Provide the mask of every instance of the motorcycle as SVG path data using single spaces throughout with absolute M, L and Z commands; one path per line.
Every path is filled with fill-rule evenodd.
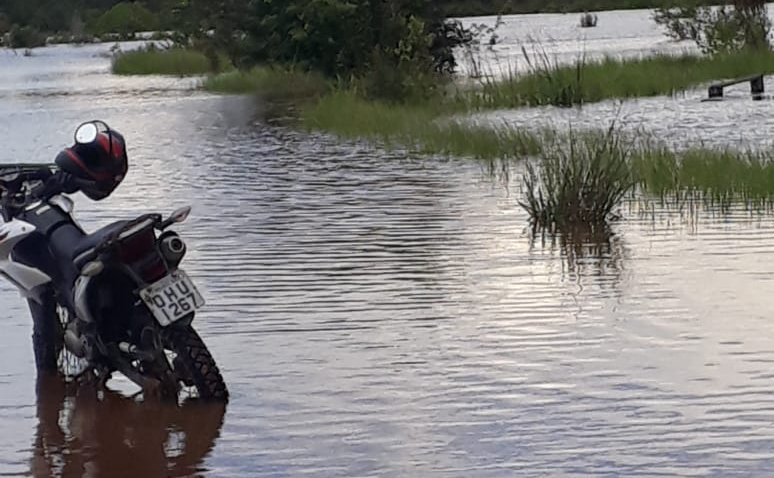
M 204 399 L 223 401 L 228 399 L 227 387 L 211 353 L 192 325 L 196 312 L 206 303 L 192 280 L 180 266 L 186 252 L 186 243 L 171 227 L 189 217 L 190 207 L 180 208 L 165 218 L 158 214 L 145 214 L 131 220 L 117 221 L 90 234 L 85 233 L 73 217 L 74 203 L 68 195 L 79 190 L 98 200 L 109 194 L 123 178 L 127 166 L 122 137 L 99 120 L 80 125 L 75 132 L 75 145 L 59 154 L 67 160 L 53 164 L 0 164 L 0 275 L 16 287 L 27 300 L 35 323 L 34 343 L 36 362 L 49 364 L 68 380 L 95 381 L 103 388 L 114 372 L 119 372 L 141 387 L 144 393 L 178 398 L 183 390 Z M 94 184 L 105 184 L 104 177 L 86 168 L 87 159 L 95 159 L 94 150 L 108 158 L 123 156 L 124 165 L 113 184 L 99 194 L 94 193 Z M 101 183 L 85 181 L 93 177 L 101 178 Z M 78 175 L 79 167 L 89 173 Z

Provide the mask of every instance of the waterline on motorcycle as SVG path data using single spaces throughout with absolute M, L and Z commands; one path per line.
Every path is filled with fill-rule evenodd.
M 76 131 L 74 145 L 61 151 L 53 164 L 0 164 L 0 275 L 15 286 L 27 300 L 33 320 L 33 343 L 38 370 L 55 371 L 70 381 L 90 381 L 103 388 L 116 371 L 142 388 L 144 394 L 174 399 L 187 395 L 210 400 L 227 401 L 228 391 L 222 376 L 208 348 L 193 326 L 194 315 L 204 304 L 204 299 L 193 281 L 180 266 L 186 252 L 185 241 L 169 227 L 184 221 L 190 213 L 190 207 L 180 208 L 164 219 L 160 214 L 146 214 L 130 220 L 117 221 L 90 234 L 84 232 L 73 217 L 73 202 L 67 195 L 79 192 L 96 201 L 106 198 L 120 184 L 128 169 L 124 137 L 103 122 L 95 120 L 83 124 Z

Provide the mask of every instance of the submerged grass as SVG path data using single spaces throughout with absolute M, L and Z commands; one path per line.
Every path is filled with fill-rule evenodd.
M 503 80 L 485 80 L 480 90 L 461 97 L 468 108 L 509 108 L 545 105 L 568 106 L 604 100 L 674 94 L 716 80 L 758 74 L 774 74 L 774 51 L 746 51 L 727 55 L 701 56 L 693 54 L 671 55 L 663 54 L 632 59 L 624 59 L 609 57 L 599 60 L 589 60 L 581 56 L 574 65 L 560 65 L 550 59 L 547 54 L 529 55 L 525 50 L 524 54 L 529 64 L 529 72 L 521 75 L 506 71 Z
M 580 60 L 576 65 L 564 66 L 552 64 L 546 56 L 532 58 L 531 72 L 523 76 L 510 75 L 504 81 L 486 82 L 480 90 L 460 92 L 455 98 L 398 105 L 363 99 L 355 90 L 343 89 L 318 75 L 280 68 L 255 68 L 247 72 L 228 71 L 206 77 L 201 86 L 210 91 L 229 93 L 260 93 L 280 99 L 302 99 L 301 122 L 308 128 L 328 131 L 344 137 L 370 140 L 392 148 L 404 148 L 424 153 L 453 155 L 495 160 L 532 158 L 525 173 L 526 193 L 524 205 L 536 225 L 548 226 L 604 223 L 625 193 L 635 188 L 662 200 L 690 197 L 721 205 L 742 201 L 753 207 L 771 207 L 774 203 L 774 153 L 700 147 L 677 152 L 647 138 L 637 138 L 636 149 L 613 130 L 585 134 L 517 129 L 507 125 L 478 124 L 467 118 L 455 116 L 475 109 L 506 108 L 547 104 L 566 106 L 614 98 L 671 94 L 717 79 L 774 72 L 774 52 L 746 52 L 729 56 L 701 57 L 693 55 L 671 56 L 666 55 L 630 60 L 608 58 L 597 61 Z M 203 54 L 193 51 L 174 49 L 120 53 L 114 58 L 113 69 L 118 74 L 152 74 L 197 75 L 208 73 L 209 63 Z
M 536 161 L 528 161 L 524 175 L 525 199 L 520 204 L 529 214 L 533 226 L 549 231 L 571 231 L 580 227 L 591 232 L 604 230 L 620 200 L 628 193 L 638 189 L 640 197 L 650 202 L 651 198 L 680 207 L 687 203 L 694 204 L 699 203 L 722 211 L 738 206 L 760 211 L 774 209 L 774 151 L 741 151 L 702 147 L 676 151 L 640 138 L 627 138 L 611 128 L 608 132 L 572 133 L 544 143 Z
M 668 147 L 649 136 L 607 131 L 564 133 L 553 130 L 538 131 L 515 128 L 506 124 L 486 125 L 449 115 L 455 111 L 442 103 L 406 105 L 396 105 L 366 100 L 351 92 L 337 90 L 322 97 L 301 112 L 304 127 L 316 130 L 324 130 L 346 138 L 369 140 L 391 148 L 404 148 L 423 153 L 456 155 L 488 160 L 533 159 L 532 174 L 528 169 L 525 179 L 532 175 L 531 189 L 536 193 L 541 174 L 552 174 L 549 190 L 559 187 L 572 192 L 571 196 L 596 204 L 611 204 L 604 197 L 619 198 L 620 194 L 609 191 L 625 184 L 623 166 L 632 186 L 653 197 L 678 199 L 687 194 L 716 204 L 742 200 L 752 206 L 774 203 L 774 152 L 757 152 L 709 147 L 696 147 L 678 151 Z M 601 216 L 591 212 L 574 214 L 580 217 Z M 548 204 L 548 191 L 543 191 L 543 203 Z M 533 204 L 537 205 L 542 200 L 536 195 Z M 553 203 L 567 203 L 556 198 Z M 588 210 L 599 210 L 595 205 Z M 557 221 L 545 219 L 545 223 Z M 606 205 L 601 210 L 610 210 Z
M 684 197 L 697 198 L 707 203 L 724 207 L 731 204 L 740 202 L 751 208 L 759 209 L 771 207 L 774 203 L 774 156 L 771 151 L 738 151 L 730 149 L 695 148 L 680 152 L 671 151 L 663 146 L 640 150 L 633 158 L 632 170 L 646 191 L 663 200 L 679 200 Z
M 210 61 L 200 52 L 193 50 L 178 48 L 165 49 L 137 50 L 116 53 L 113 57 L 112 64 L 113 73 L 121 75 L 171 75 L 182 76 L 201 75 L 210 72 Z
M 448 111 L 443 104 L 425 104 L 412 107 L 365 100 L 353 92 L 337 91 L 322 98 L 303 113 L 303 124 L 310 129 L 322 129 L 349 138 L 376 141 L 388 147 L 408 148 L 420 152 L 458 155 L 479 158 L 519 158 L 536 154 L 541 148 L 541 134 L 507 127 L 488 126 L 475 124 L 445 116 Z

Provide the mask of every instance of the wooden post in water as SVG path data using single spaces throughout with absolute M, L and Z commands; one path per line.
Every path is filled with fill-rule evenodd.
M 722 99 L 724 94 L 724 89 L 725 87 L 748 81 L 750 82 L 751 93 L 754 100 L 759 100 L 763 98 L 764 88 L 764 76 L 761 74 L 718 82 L 710 85 L 708 92 L 709 99 Z
M 750 81 L 751 91 L 752 96 L 753 100 L 759 100 L 763 99 L 764 87 L 764 78 L 762 74 Z

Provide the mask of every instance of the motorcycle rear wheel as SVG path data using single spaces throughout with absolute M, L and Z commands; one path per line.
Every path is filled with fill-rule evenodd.
M 191 325 L 183 326 L 175 325 L 162 330 L 163 347 L 177 354 L 174 362 L 175 368 L 182 366 L 183 370 L 176 370 L 176 372 L 182 372 L 196 389 L 200 399 L 228 402 L 229 394 L 226 385 L 217 365 L 206 345 Z

